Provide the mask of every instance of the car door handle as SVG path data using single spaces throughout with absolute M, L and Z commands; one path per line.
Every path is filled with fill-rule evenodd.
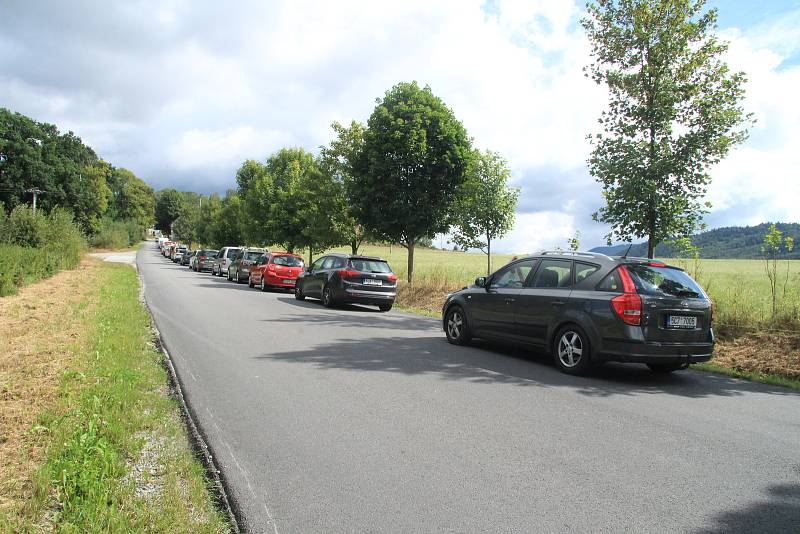
M 551 303 L 554 306 L 560 306 L 566 304 L 562 301 L 558 300 L 551 301 Z

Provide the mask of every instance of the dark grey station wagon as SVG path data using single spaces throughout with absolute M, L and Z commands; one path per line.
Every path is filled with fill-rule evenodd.
M 477 278 L 474 285 L 448 295 L 443 305 L 443 327 L 449 343 L 466 345 L 472 337 L 530 345 L 551 353 L 557 366 L 568 374 L 584 374 L 594 365 L 607 361 L 645 363 L 655 372 L 669 372 L 687 367 L 692 363 L 708 361 L 712 356 L 714 344 L 712 303 L 700 286 L 682 269 L 649 259 L 610 257 L 596 253 L 554 251 L 515 260 L 489 276 Z

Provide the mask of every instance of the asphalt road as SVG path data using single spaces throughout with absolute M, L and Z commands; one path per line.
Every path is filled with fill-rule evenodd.
M 690 370 L 665 377 L 651 374 L 645 367 L 609 365 L 594 377 L 572 377 L 559 373 L 546 357 L 491 346 L 455 347 L 447 343 L 437 321 L 394 311 L 385 314 L 366 307 L 327 310 L 315 301 L 297 302 L 290 293 L 265 293 L 168 263 L 148 242 L 137 255 L 147 299 L 182 382 L 189 403 L 229 483 L 250 532 L 383 532 L 800 532 L 800 393 Z

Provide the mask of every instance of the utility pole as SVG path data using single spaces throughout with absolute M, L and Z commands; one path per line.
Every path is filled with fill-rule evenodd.
M 37 198 L 39 194 L 42 194 L 47 192 L 36 188 L 29 188 L 31 189 L 27 189 L 23 192 L 30 193 L 32 193 L 33 197 L 33 213 L 35 216 L 37 205 Z

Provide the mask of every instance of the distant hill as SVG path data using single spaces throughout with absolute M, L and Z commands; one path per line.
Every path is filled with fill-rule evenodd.
M 700 248 L 700 254 L 702 258 L 729 258 L 752 259 L 761 257 L 761 247 L 765 236 L 771 223 L 764 223 L 756 226 L 740 227 L 725 227 L 707 231 L 691 237 L 692 243 Z M 793 252 L 781 257 L 800 259 L 800 223 L 776 223 L 778 229 L 794 238 L 796 246 Z M 601 246 L 590 249 L 594 252 L 600 252 L 611 256 L 624 254 L 630 244 L 620 244 L 612 246 Z M 655 256 L 660 257 L 674 257 L 678 254 L 674 248 L 662 243 L 656 247 Z M 634 244 L 631 248 L 628 256 L 647 256 L 647 242 Z

